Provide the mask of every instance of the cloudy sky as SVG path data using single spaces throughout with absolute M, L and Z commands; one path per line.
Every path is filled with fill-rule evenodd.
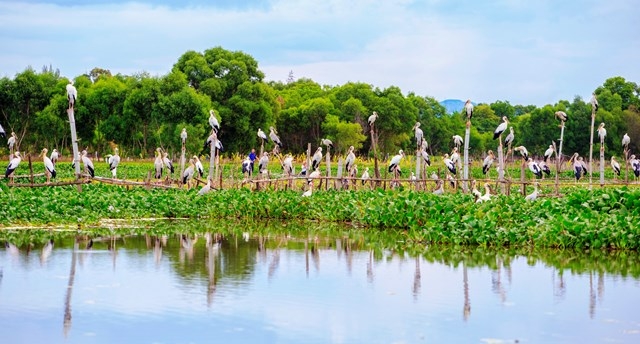
M 620 76 L 640 84 L 640 7 L 635 0 L 489 0 L 483 1 L 455 0 L 217 0 L 136 0 L 26 0 L 22 1 L 2 0 L 0 4 L 0 77 L 13 77 L 30 65 L 39 71 L 45 65 L 59 69 L 64 76 L 75 77 L 97 67 L 108 69 L 113 73 L 133 74 L 144 71 L 160 76 L 166 74 L 181 55 L 189 50 L 202 51 L 217 46 L 233 51 L 240 50 L 254 57 L 268 80 L 286 80 L 290 70 L 296 78 L 306 77 L 324 85 L 341 85 L 351 81 L 364 82 L 380 88 L 397 85 L 405 94 L 410 92 L 439 99 L 471 99 L 476 102 L 507 100 L 514 104 L 532 104 L 540 106 L 579 95 L 586 98 L 609 77 Z

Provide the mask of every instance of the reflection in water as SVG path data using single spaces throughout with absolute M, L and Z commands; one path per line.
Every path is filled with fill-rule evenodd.
M 78 242 L 75 240 L 71 256 L 71 263 L 68 281 L 64 305 L 64 310 L 63 331 L 65 338 L 67 337 L 71 327 L 72 318 L 71 309 L 71 299 L 75 277 L 76 267 L 76 263 L 78 247 Z
M 463 318 L 466 322 L 470 316 L 471 310 L 469 294 L 469 289 L 468 276 L 467 267 L 465 263 L 466 262 L 462 262 L 463 270 L 463 283 L 464 297 L 463 314 Z
M 279 342 L 299 342 L 302 337 L 293 337 L 297 331 L 319 332 L 314 326 L 330 329 L 335 337 L 310 342 L 355 341 L 348 334 L 354 318 L 362 317 L 375 328 L 367 329 L 374 341 L 395 342 L 411 342 L 425 334 L 415 334 L 416 338 L 386 337 L 377 330 L 384 327 L 376 320 L 382 312 L 384 319 L 410 317 L 408 323 L 424 323 L 425 316 L 432 330 L 442 325 L 437 319 L 448 319 L 454 326 L 486 327 L 488 319 L 498 318 L 509 321 L 519 316 L 540 323 L 557 322 L 562 325 L 561 311 L 544 307 L 570 308 L 574 312 L 583 312 L 588 307 L 588 318 L 596 321 L 582 326 L 609 323 L 597 318 L 603 313 L 617 324 L 638 324 L 637 318 L 625 318 L 627 310 L 611 313 L 618 304 L 610 302 L 621 294 L 618 288 L 623 285 L 638 285 L 637 257 L 598 257 L 592 260 L 576 252 L 549 252 L 550 261 L 543 260 L 544 254 L 538 253 L 536 258 L 509 252 L 430 247 L 416 255 L 342 236 L 335 238 L 308 236 L 298 239 L 287 236 L 250 235 L 244 232 L 237 236 L 211 232 L 165 236 L 137 236 L 79 237 L 73 241 L 56 239 L 55 248 L 51 239 L 43 243 L 41 254 L 32 254 L 34 266 L 29 265 L 28 246 L 40 248 L 39 244 L 4 244 L 6 254 L 0 256 L 1 293 L 5 293 L 7 283 L 16 283 L 16 270 L 26 274 L 64 267 L 64 272 L 53 274 L 62 277 L 68 272 L 66 286 L 46 289 L 47 298 L 55 301 L 59 310 L 61 298 L 49 297 L 54 292 L 64 293 L 63 337 L 70 339 L 92 331 L 85 323 L 95 324 L 114 301 L 112 317 L 123 316 L 126 320 L 142 318 L 152 323 L 166 316 L 186 317 L 185 323 L 200 317 L 220 326 L 230 319 L 251 319 L 245 324 L 233 324 L 217 329 L 218 333 L 262 329 L 275 333 Z M 0 321 L 21 310 L 6 306 L 6 297 L 0 297 Z M 532 333 L 519 328 L 535 341 L 540 332 L 556 334 L 561 328 Z M 610 282 L 612 276 L 634 276 L 635 280 Z M 460 284 L 463 290 L 463 318 L 459 318 Z M 474 296 L 474 317 L 471 317 L 471 292 Z M 154 300 L 150 305 L 144 305 L 145 296 Z M 145 269 L 144 260 L 157 269 Z M 149 290 L 150 279 L 160 277 Z M 476 341 L 480 338 L 467 338 L 458 342 Z M 137 274 L 142 275 L 137 285 L 133 284 Z M 634 302 L 623 302 L 630 310 Z M 533 294 L 539 300 L 530 300 L 526 297 Z M 317 273 L 310 278 L 311 265 Z M 446 342 L 446 336 L 432 340 Z M 588 286 L 589 300 L 583 298 Z M 29 298 L 16 295 L 24 303 Z M 605 304 L 605 291 L 611 294 Z M 72 331 L 72 305 L 75 317 Z M 335 319 L 329 325 L 322 319 Z M 570 279 L 570 291 L 564 279 Z M 423 274 L 432 278 L 422 281 Z M 554 301 L 545 305 L 544 298 Z M 421 293 L 424 286 L 430 293 Z M 571 291 L 575 297 L 564 296 Z M 607 259 L 617 263 L 607 265 Z M 113 270 L 112 277 L 104 273 Z M 7 278 L 10 267 L 12 279 Z M 304 313 L 308 307 L 313 313 Z

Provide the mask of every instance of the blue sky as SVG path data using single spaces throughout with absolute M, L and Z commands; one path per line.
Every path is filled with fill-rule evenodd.
M 440 0 L 349 0 L 274 0 L 270 1 L 244 0 L 205 1 L 201 0 L 124 1 L 38 0 L 15 1 L 0 1 L 0 76 L 12 77 L 30 65 L 39 71 L 44 65 L 57 67 L 64 76 L 75 77 L 97 67 L 108 69 L 113 73 L 133 74 L 145 71 L 155 75 L 167 74 L 179 57 L 188 50 L 202 51 L 217 46 L 233 51 L 240 50 L 254 57 L 268 80 L 285 80 L 291 70 L 296 78 L 308 77 L 323 85 L 341 85 L 350 81 L 367 83 L 382 88 L 397 86 L 405 93 L 412 92 L 442 100 L 449 98 L 471 99 L 475 102 L 509 101 L 513 104 L 532 104 L 540 106 L 579 95 L 586 98 L 609 77 L 620 76 L 640 84 L 640 8 L 634 0 L 581 1 L 529 0 L 454 1 Z

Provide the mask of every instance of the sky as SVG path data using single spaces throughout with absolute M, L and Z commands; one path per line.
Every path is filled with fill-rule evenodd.
M 0 77 L 13 77 L 30 66 L 39 71 L 46 65 L 60 70 L 61 75 L 74 78 L 97 67 L 127 75 L 145 72 L 159 76 L 167 74 L 181 55 L 190 50 L 201 52 L 218 46 L 231 51 L 241 51 L 255 58 L 267 81 L 286 81 L 291 70 L 295 78 L 309 78 L 322 85 L 343 85 L 348 82 L 363 82 L 381 89 L 397 85 L 403 93 L 445 99 L 470 99 L 476 103 L 488 103 L 501 100 L 516 104 L 541 106 L 580 96 L 585 99 L 609 77 L 619 76 L 640 84 L 640 7 L 635 0 L 534 0 L 385 0 L 218 0 L 173 0 L 151 1 L 101 0 L 95 1 L 73 0 L 2 0 L 0 4 Z

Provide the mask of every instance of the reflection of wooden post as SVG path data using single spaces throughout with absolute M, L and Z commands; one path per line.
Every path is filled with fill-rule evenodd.
M 467 267 L 465 263 L 463 261 L 463 285 L 464 297 L 463 314 L 463 318 L 465 321 L 469 319 L 471 309 L 470 305 L 469 290 Z
M 76 241 L 73 248 L 71 266 L 66 294 L 65 299 L 65 307 L 63 325 L 63 332 L 66 338 L 70 329 L 72 316 L 71 311 L 71 306 L 70 306 L 73 287 L 74 283 L 76 266 L 76 258 L 78 246 L 78 242 Z
M 464 143 L 463 166 L 463 188 L 464 192 L 468 191 L 467 185 L 467 181 L 469 178 L 469 149 L 470 131 L 470 127 L 471 123 L 469 119 L 466 123 Z
M 78 141 L 76 131 L 75 119 L 74 112 L 74 108 L 70 107 L 67 111 L 69 119 L 70 125 L 72 144 L 73 154 L 74 158 L 73 159 L 75 166 L 76 181 L 80 179 L 80 160 L 78 146 Z M 82 192 L 82 187 L 80 183 L 77 186 L 78 192 Z

